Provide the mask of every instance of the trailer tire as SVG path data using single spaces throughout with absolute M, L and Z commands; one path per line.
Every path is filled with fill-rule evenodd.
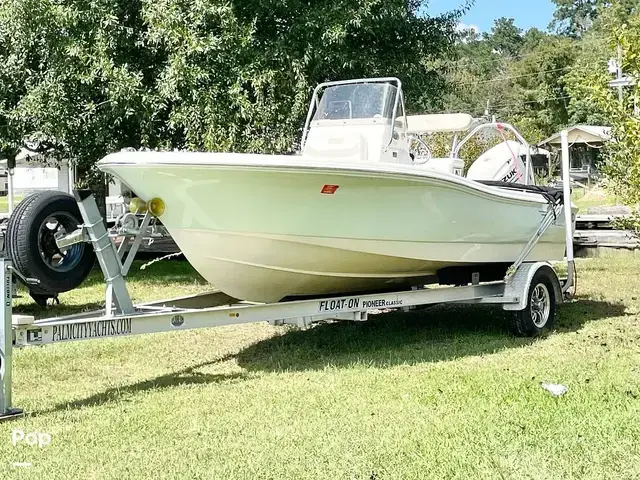
M 529 287 L 527 295 L 527 306 L 522 310 L 516 312 L 512 319 L 512 329 L 514 334 L 520 336 L 533 337 L 541 335 L 543 332 L 553 330 L 555 323 L 556 304 L 557 304 L 555 283 L 557 282 L 555 274 L 550 267 L 542 267 L 534 274 Z
M 14 266 L 23 276 L 38 279 L 40 283 L 36 285 L 27 285 L 32 297 L 37 300 L 49 298 L 78 287 L 86 278 L 92 269 L 95 262 L 95 255 L 90 245 L 82 243 L 71 246 L 64 253 L 59 250 L 55 242 L 54 234 L 62 230 L 70 233 L 82 223 L 81 217 L 77 203 L 71 195 L 57 191 L 46 191 L 29 195 L 19 204 L 10 217 L 7 226 L 6 251 Z

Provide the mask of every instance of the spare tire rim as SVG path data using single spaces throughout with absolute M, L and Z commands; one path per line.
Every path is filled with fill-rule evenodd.
M 78 227 L 79 222 L 74 216 L 67 212 L 55 212 L 44 219 L 39 228 L 38 233 L 38 247 L 39 253 L 42 259 L 48 267 L 57 272 L 68 272 L 75 268 L 81 261 L 85 248 L 85 244 L 81 243 L 73 245 L 64 249 L 60 249 L 57 244 L 55 236 L 58 234 L 67 234 L 75 231 Z
M 551 303 L 549 291 L 546 285 L 542 283 L 540 283 L 535 286 L 530 299 L 531 305 L 530 309 L 533 322 L 538 328 L 544 327 L 548 320 L 551 307 Z

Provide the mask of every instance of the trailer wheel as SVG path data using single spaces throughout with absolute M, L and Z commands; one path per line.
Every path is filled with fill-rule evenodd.
M 83 222 L 75 199 L 66 193 L 55 191 L 45 191 L 28 196 L 19 204 L 9 219 L 7 226 L 6 251 L 16 269 L 24 276 L 38 279 L 40 283 L 36 285 L 27 285 L 34 300 L 40 305 L 43 299 L 54 297 L 59 293 L 71 290 L 79 286 L 92 270 L 95 260 L 95 255 L 91 246 L 84 243 L 73 245 L 63 251 L 58 248 L 54 236 L 61 232 L 71 233 Z
M 516 335 L 533 337 L 541 335 L 545 330 L 549 331 L 553 329 L 555 322 L 556 300 L 554 284 L 555 279 L 555 275 L 551 269 L 547 267 L 542 267 L 534 275 L 528 290 L 527 305 L 525 309 L 516 312 L 512 320 L 512 329 Z

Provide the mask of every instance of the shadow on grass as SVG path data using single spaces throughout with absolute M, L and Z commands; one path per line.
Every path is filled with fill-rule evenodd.
M 207 283 L 188 262 L 183 259 L 177 259 L 163 260 L 148 266 L 142 271 L 141 266 L 150 262 L 139 260 L 135 260 L 132 265 L 127 278 L 129 281 L 144 282 L 150 284 L 164 285 L 176 282 L 181 283 L 188 283 L 196 281 L 203 284 Z M 104 285 L 104 277 L 97 263 L 89 276 L 80 287 L 92 287 L 98 285 Z
M 150 266 L 144 270 L 139 269 L 146 262 L 135 260 L 127 279 L 140 284 L 146 284 L 151 287 L 178 284 L 188 285 L 195 283 L 203 285 L 207 283 L 187 261 L 171 260 L 159 262 Z M 98 297 L 100 301 L 75 304 L 66 303 L 64 296 L 58 305 L 49 300 L 50 304 L 46 308 L 38 305 L 32 301 L 26 289 L 20 286 L 18 294 L 28 302 L 14 306 L 14 311 L 21 314 L 32 315 L 37 319 L 44 319 L 52 317 L 75 314 L 104 309 L 104 295 Z M 104 288 L 105 284 L 103 275 L 97 265 L 80 287 L 81 289 L 99 286 Z
M 140 260 L 135 260 L 132 265 L 126 279 L 136 282 L 142 282 L 154 285 L 164 285 L 174 283 L 188 283 L 197 282 L 203 284 L 207 283 L 187 261 L 183 259 L 175 259 L 163 260 L 148 266 L 142 271 L 140 267 L 148 262 Z M 79 288 L 88 288 L 105 285 L 104 276 L 97 262 L 92 271 Z M 21 287 L 21 293 L 28 296 L 27 290 Z
M 284 335 L 263 340 L 241 351 L 237 356 L 238 364 L 250 371 L 318 370 L 330 366 L 345 366 L 361 364 L 379 367 L 444 361 L 462 357 L 487 354 L 532 343 L 535 339 L 514 337 L 507 331 L 511 313 L 495 306 L 463 305 L 440 305 L 417 312 L 407 313 L 395 312 L 376 316 L 363 323 L 351 323 L 343 322 L 320 325 L 307 331 L 292 331 Z M 559 306 L 555 331 L 562 332 L 579 330 L 586 322 L 625 315 L 625 305 L 591 300 L 582 300 Z
M 507 330 L 510 313 L 494 306 L 452 305 L 438 305 L 416 312 L 407 313 L 397 312 L 373 316 L 366 323 L 342 322 L 322 324 L 306 331 L 296 330 L 258 342 L 237 353 L 230 354 L 171 373 L 129 385 L 112 388 L 86 398 L 56 405 L 53 409 L 36 413 L 36 415 L 69 409 L 117 402 L 140 392 L 183 385 L 208 384 L 230 381 L 242 381 L 251 376 L 251 372 L 322 370 L 328 366 L 347 367 L 356 364 L 377 367 L 445 361 L 467 356 L 484 355 L 533 343 L 535 339 L 513 337 Z M 625 305 L 584 299 L 558 307 L 557 332 L 578 331 L 588 322 L 625 315 Z M 226 361 L 234 359 L 248 372 L 228 374 L 209 374 L 197 372 L 201 368 Z
M 244 379 L 248 375 L 244 373 L 216 374 L 204 373 L 197 371 L 202 368 L 232 359 L 235 355 L 231 354 L 213 360 L 197 364 L 178 371 L 128 385 L 110 388 L 103 392 L 97 393 L 86 398 L 57 404 L 52 409 L 31 413 L 32 417 L 54 412 L 119 402 L 130 396 L 141 392 L 187 385 L 210 384 L 221 382 L 226 382 Z
M 610 318 L 627 316 L 626 308 L 624 304 L 605 301 L 593 300 L 582 298 L 579 295 L 575 301 L 561 305 L 557 308 L 556 325 L 556 331 L 560 333 L 576 331 L 582 328 L 586 323 L 604 318 Z
M 25 315 L 32 315 L 37 320 L 76 314 L 104 309 L 104 301 L 101 302 L 89 302 L 81 304 L 75 304 L 73 305 L 62 302 L 58 305 L 50 305 L 45 308 L 34 303 L 22 304 L 14 307 L 13 312 Z M 21 292 L 23 297 L 28 297 L 28 294 Z

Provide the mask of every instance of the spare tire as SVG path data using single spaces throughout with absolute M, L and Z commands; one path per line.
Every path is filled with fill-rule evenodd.
M 43 297 L 51 297 L 78 287 L 90 273 L 95 262 L 95 254 L 91 245 L 84 243 L 75 244 L 62 251 L 57 246 L 54 235 L 60 232 L 71 233 L 83 223 L 76 200 L 71 195 L 58 191 L 44 191 L 27 196 L 17 207 L 9 218 L 6 235 L 6 253 L 22 276 L 39 279 L 39 285 L 28 285 L 32 297 L 37 300 Z

